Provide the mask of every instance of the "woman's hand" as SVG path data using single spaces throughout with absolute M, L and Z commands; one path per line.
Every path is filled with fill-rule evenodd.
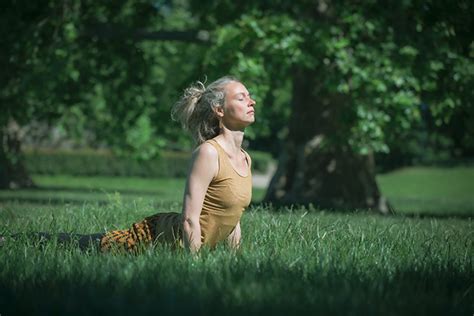
M 190 171 L 187 180 L 183 202 L 183 210 L 182 214 L 183 220 L 183 239 L 185 248 L 192 253 L 198 252 L 202 244 L 201 237 L 200 217 L 206 192 L 211 181 L 217 175 L 218 169 L 218 154 L 215 148 L 208 143 L 204 143 L 193 152 Z
M 239 249 L 240 247 L 241 238 L 241 234 L 240 221 L 239 221 L 234 229 L 228 237 L 227 240 L 229 246 L 235 250 Z

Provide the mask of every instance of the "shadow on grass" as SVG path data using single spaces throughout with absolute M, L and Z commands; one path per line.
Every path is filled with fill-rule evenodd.
M 105 189 L 89 188 L 81 187 L 59 186 L 37 186 L 26 190 L 30 191 L 47 192 L 45 191 L 54 192 L 80 193 L 88 193 L 86 194 L 95 193 L 95 194 L 100 193 L 110 194 L 116 192 L 125 195 L 130 195 L 153 196 L 161 196 L 169 194 L 169 192 L 162 191 L 158 190 L 151 191 L 147 190 L 127 189 Z
M 16 275 L 3 274 L 0 280 L 0 309 L 4 315 L 20 314 L 25 315 L 89 315 L 93 314 L 108 315 L 151 314 L 167 315 L 172 314 L 207 315 L 300 315 L 308 313 L 326 315 L 438 315 L 471 315 L 474 298 L 473 271 L 461 272 L 447 267 L 421 271 L 414 269 L 399 270 L 389 275 L 379 272 L 369 275 L 335 269 L 308 273 L 273 262 L 269 262 L 258 268 L 243 263 L 230 269 L 228 274 L 218 274 L 207 275 L 182 265 L 177 265 L 175 269 L 183 269 L 182 278 L 171 280 L 166 278 L 158 265 L 148 271 L 131 271 L 133 276 L 123 280 L 108 272 L 105 276 L 97 276 L 101 271 L 88 272 L 79 271 L 74 275 L 61 274 L 31 275 L 20 280 Z
M 460 211 L 438 212 L 434 212 L 428 209 L 419 209 L 416 211 L 402 211 L 395 209 L 394 214 L 385 215 L 373 210 L 353 209 L 344 209 L 346 208 L 335 209 L 316 207 L 311 204 L 286 204 L 282 203 L 278 204 L 274 204 L 265 202 L 253 202 L 249 205 L 255 210 L 270 210 L 276 213 L 286 213 L 296 211 L 300 212 L 305 211 L 317 213 L 353 214 L 365 214 L 377 216 L 398 217 L 421 218 L 425 218 L 446 219 L 451 218 L 466 219 L 470 219 L 474 218 L 474 209 L 468 208 L 463 209 Z
M 68 198 L 53 198 L 49 197 L 39 198 L 25 197 L 15 196 L 11 197 L 5 196 L 0 196 L 0 202 L 13 202 L 33 204 L 44 205 L 49 205 L 58 206 L 66 204 L 81 205 L 87 202 L 93 203 L 102 206 L 110 203 L 111 201 L 107 199 L 87 198 L 80 198 L 76 199 Z
M 145 190 L 128 189 L 110 190 L 102 190 L 79 187 L 55 186 L 43 186 L 24 190 L 4 191 L 0 198 L 0 202 L 13 202 L 43 205 L 53 205 L 57 206 L 65 204 L 81 205 L 86 202 L 101 205 L 105 205 L 111 202 L 115 193 L 118 193 L 124 201 L 129 201 L 141 197 L 150 201 L 180 202 L 182 199 L 169 198 L 169 192 L 157 191 L 152 192 Z M 400 211 L 395 207 L 395 213 L 388 216 L 416 218 L 429 218 L 444 219 L 449 218 L 470 219 L 474 218 L 474 210 L 472 205 L 468 204 L 458 203 L 451 206 L 447 203 L 446 208 L 456 208 L 456 210 L 447 212 L 438 211 L 434 211 L 423 205 L 417 206 L 417 211 Z M 311 204 L 271 204 L 264 202 L 252 201 L 250 206 L 257 210 L 263 209 L 272 211 L 278 213 L 293 211 L 293 210 L 313 212 L 327 212 L 351 214 L 362 213 L 379 215 L 379 213 L 368 210 L 357 210 L 344 208 L 334 209 L 320 207 L 316 207 Z M 28 193 L 41 193 L 44 192 L 43 196 L 32 196 Z M 424 202 L 430 202 L 430 205 L 436 205 L 436 200 L 423 201 Z M 403 201 L 403 203 L 408 203 L 410 200 Z M 11 196 L 8 192 L 12 192 Z
M 474 217 L 474 211 L 464 212 L 459 212 L 441 213 L 426 211 L 421 211 L 417 212 L 407 212 L 397 213 L 393 216 L 403 217 L 414 218 L 418 218 L 422 219 L 426 218 L 441 219 L 447 219 L 451 218 L 456 219 L 473 219 Z
M 54 186 L 44 186 L 18 190 L 3 190 L 0 198 L 0 202 L 14 202 L 36 204 L 44 205 L 48 204 L 52 205 L 71 204 L 79 205 L 88 202 L 96 203 L 100 205 L 109 203 L 115 198 L 115 194 L 119 194 L 120 198 L 126 201 L 141 198 L 145 200 L 153 201 L 162 200 L 167 201 L 176 200 L 170 198 L 170 193 L 164 191 L 156 190 L 152 192 L 148 190 L 130 189 L 113 189 L 105 190 L 80 187 Z
M 108 199 L 88 198 L 75 199 L 67 198 L 52 198 L 48 197 L 42 198 L 16 197 L 0 197 L 0 203 L 18 203 L 31 205 L 46 206 L 54 206 L 58 207 L 63 206 L 66 204 L 78 206 L 82 206 L 86 203 L 90 203 L 99 207 L 117 203 L 113 200 Z M 177 201 L 171 200 L 155 199 L 151 200 L 144 200 L 150 206 L 159 209 L 165 208 L 169 206 L 170 208 Z M 123 199 L 123 203 L 131 203 L 134 199 L 125 197 Z M 1 204 L 0 207 L 1 210 Z

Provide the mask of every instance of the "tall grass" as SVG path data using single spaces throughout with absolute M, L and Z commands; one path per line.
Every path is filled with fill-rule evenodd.
M 242 220 L 243 239 L 241 249 L 235 253 L 222 244 L 214 252 L 204 249 L 197 258 L 182 251 L 170 249 L 165 245 L 142 249 L 140 254 L 102 254 L 95 250 L 81 251 L 75 244 L 61 245 L 54 241 L 42 244 L 23 235 L 14 241 L 8 238 L 0 250 L 0 315 L 26 314 L 42 315 L 65 314 L 78 315 L 101 314 L 109 315 L 150 314 L 206 314 L 253 315 L 257 314 L 280 315 L 297 314 L 348 315 L 471 315 L 474 310 L 474 229 L 471 217 L 413 217 L 399 216 L 385 217 L 364 212 L 348 214 L 319 211 L 304 208 L 292 209 L 277 213 L 265 207 L 256 206 L 246 211 Z M 109 191 L 97 200 L 51 204 L 33 199 L 4 199 L 0 208 L 0 234 L 43 231 L 52 232 L 96 233 L 127 226 L 156 211 L 180 211 L 180 201 L 173 196 L 179 184 L 171 182 L 164 189 L 163 198 L 141 198 L 128 195 L 133 190 L 148 190 L 134 179 L 122 179 L 114 185 L 120 194 Z M 91 194 L 83 190 L 72 190 L 78 201 L 81 194 Z M 84 188 L 76 182 L 72 188 Z M 56 187 L 52 177 L 50 188 Z M 399 195 L 402 199 L 407 195 L 400 191 Z M 101 194 L 91 185 L 93 193 Z M 70 192 L 61 184 L 63 192 Z M 400 174 L 386 175 L 394 178 Z M 103 184 L 112 186 L 111 181 Z
M 53 241 L 42 246 L 27 238 L 14 241 L 8 239 L 0 251 L 0 308 L 7 315 L 15 313 L 42 314 L 126 314 L 156 311 L 160 313 L 181 312 L 207 314 L 286 314 L 290 312 L 334 314 L 454 314 L 465 315 L 472 311 L 474 299 L 473 226 L 471 220 L 447 219 L 385 218 L 365 213 L 354 214 L 308 213 L 303 209 L 276 214 L 266 209 L 251 209 L 243 216 L 242 225 L 244 235 L 242 247 L 236 254 L 223 245 L 215 251 L 204 250 L 196 259 L 181 251 L 174 251 L 160 244 L 154 249 L 144 249 L 140 255 L 116 254 L 102 254 L 93 250 L 84 252 L 74 245 L 60 245 Z M 149 213 L 153 206 L 146 203 L 124 203 L 118 200 L 105 206 L 86 204 L 82 206 L 44 207 L 29 211 L 36 213 L 34 217 L 25 210 L 22 214 L 0 213 L 2 222 L 7 224 L 3 231 L 95 232 L 125 226 Z

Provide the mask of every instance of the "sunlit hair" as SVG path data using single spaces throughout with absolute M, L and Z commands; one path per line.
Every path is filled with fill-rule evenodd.
M 171 113 L 172 119 L 180 122 L 183 128 L 191 133 L 192 137 L 198 145 L 218 135 L 220 131 L 219 120 L 214 110 L 224 106 L 225 100 L 225 86 L 232 82 L 241 82 L 237 79 L 230 76 L 226 76 L 216 80 L 206 87 L 204 83 L 198 81 L 186 88 L 183 94 L 177 103 L 173 107 Z

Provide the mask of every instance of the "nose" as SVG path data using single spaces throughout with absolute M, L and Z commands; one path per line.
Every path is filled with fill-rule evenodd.
M 254 106 L 256 103 L 255 99 L 254 101 L 251 97 L 249 97 L 250 105 Z

